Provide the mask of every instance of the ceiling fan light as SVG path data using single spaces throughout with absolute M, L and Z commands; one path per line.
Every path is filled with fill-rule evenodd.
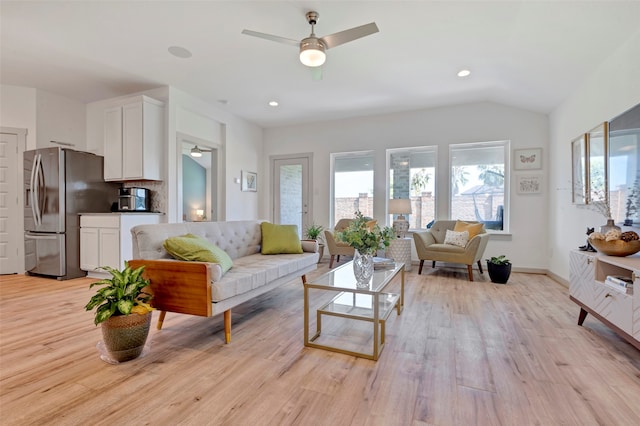
M 320 66 L 324 63 L 326 59 L 325 48 L 323 44 L 315 37 L 310 37 L 303 40 L 300 44 L 300 61 L 305 65 L 311 67 L 316 67 Z
M 196 146 L 190 150 L 190 155 L 195 158 L 199 158 L 202 157 L 202 150 Z

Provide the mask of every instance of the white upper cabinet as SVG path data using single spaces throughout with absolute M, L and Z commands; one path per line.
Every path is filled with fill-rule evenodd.
M 106 109 L 104 113 L 104 178 L 108 181 L 143 180 L 162 180 L 162 174 L 164 134 L 164 103 L 145 96 L 137 96 L 123 100 L 118 106 Z

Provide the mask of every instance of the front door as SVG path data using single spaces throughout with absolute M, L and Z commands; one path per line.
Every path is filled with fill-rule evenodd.
M 300 237 L 304 237 L 304 230 L 311 224 L 313 215 L 311 209 L 310 193 L 311 183 L 310 174 L 311 154 L 300 154 L 300 155 L 281 157 L 272 157 L 273 184 L 273 192 L 274 196 L 273 217 L 274 223 L 283 224 L 293 224 L 297 225 Z

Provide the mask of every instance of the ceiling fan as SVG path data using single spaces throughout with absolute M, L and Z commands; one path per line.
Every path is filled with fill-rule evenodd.
M 315 11 L 310 11 L 306 13 L 306 18 L 311 27 L 311 34 L 300 41 L 283 37 L 258 32 L 244 29 L 241 33 L 248 35 L 266 39 L 294 46 L 300 48 L 300 61 L 305 65 L 309 67 L 319 67 L 325 62 L 326 58 L 325 50 L 332 48 L 375 33 L 379 31 L 378 27 L 374 22 L 321 37 L 317 37 L 314 32 L 314 28 L 320 15 Z

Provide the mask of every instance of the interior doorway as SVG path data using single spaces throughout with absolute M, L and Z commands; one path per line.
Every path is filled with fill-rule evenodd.
M 178 134 L 178 145 L 180 153 L 180 161 L 178 161 L 178 174 L 180 183 L 178 187 L 178 217 L 182 218 L 183 222 L 224 220 L 221 214 L 222 171 L 221 164 L 222 158 L 221 145 L 192 136 L 184 134 Z
M 26 146 L 26 129 L 19 129 L 2 127 L 0 134 L 0 274 L 11 274 L 24 272 L 24 228 L 23 215 L 21 210 L 22 202 L 23 171 L 22 156 Z
M 299 234 L 302 239 L 304 231 L 311 223 L 313 219 L 311 196 L 311 175 L 312 153 L 271 157 L 271 162 L 273 189 L 273 217 L 274 223 L 283 224 L 297 224 Z

